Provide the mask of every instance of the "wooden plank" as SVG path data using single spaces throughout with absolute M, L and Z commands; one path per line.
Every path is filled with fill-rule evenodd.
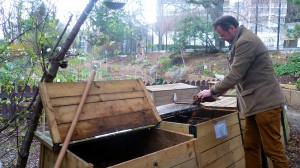
M 66 154 L 62 162 L 61 167 L 62 168 L 68 168 L 72 167 L 81 168 L 93 168 L 94 166 L 90 163 L 85 162 L 84 160 L 77 156 L 73 153 L 68 150 L 67 150 Z M 50 150 L 47 148 L 45 148 L 45 154 L 43 159 L 44 161 L 44 165 L 43 163 L 42 168 L 53 168 L 56 160 L 58 156 L 58 152 L 54 152 Z
M 152 92 L 160 91 L 169 90 L 183 89 L 198 88 L 197 86 L 190 85 L 182 83 L 177 83 L 175 84 L 167 84 L 161 85 L 147 86 L 147 89 Z
M 233 125 L 235 125 L 239 123 L 238 116 L 237 117 L 237 112 L 234 113 L 230 114 L 211 120 L 197 125 L 196 124 L 197 136 L 198 138 L 201 137 L 216 133 L 215 132 L 214 125 L 214 124 L 221 121 L 225 120 L 226 122 L 226 126 L 229 127 Z
M 227 168 L 245 168 L 246 167 L 245 162 L 245 158 L 243 158 L 241 159 L 233 164 L 234 165 L 232 165 Z
M 279 85 L 283 88 L 295 90 L 298 90 L 296 86 L 296 85 L 285 84 L 281 84 Z
M 234 111 L 238 110 L 234 107 L 203 107 L 203 109 L 208 110 L 225 111 Z
M 173 167 L 171 168 L 198 168 L 197 163 L 197 162 L 196 158 L 189 160 Z
M 227 97 L 236 97 L 236 89 L 232 89 L 230 90 L 229 90 L 225 93 L 226 94 L 222 96 Z
M 94 94 L 116 93 L 129 92 L 141 91 L 141 88 L 138 83 L 137 80 L 118 80 L 120 81 L 114 80 L 116 81 L 98 81 L 93 84 L 90 89 L 89 94 L 93 95 Z M 49 97 L 52 98 L 62 97 L 75 96 L 82 96 L 86 85 L 86 82 L 65 82 L 63 83 L 47 83 L 46 85 L 48 92 Z
M 192 139 L 193 139 L 193 135 L 189 135 L 185 134 L 177 133 L 171 131 L 160 129 L 154 129 L 150 137 L 148 137 L 147 142 L 147 147 L 149 148 L 145 148 L 143 149 L 145 153 L 151 153 L 162 150 L 162 149 L 166 149 L 172 146 L 187 142 L 188 141 Z
M 137 98 L 141 98 L 145 97 L 145 93 L 142 91 L 135 91 L 137 92 L 132 92 L 114 93 L 110 93 L 94 95 L 89 94 L 85 102 L 86 103 L 91 103 L 102 102 L 127 99 Z M 52 98 L 50 101 L 50 102 L 53 107 L 71 105 L 79 105 L 80 99 L 81 101 L 82 96 L 80 95 L 81 96 L 64 97 Z
M 141 111 L 146 111 L 150 113 L 151 113 L 149 106 L 146 99 L 144 98 L 133 98 L 135 99 L 130 99 L 111 101 L 106 102 L 90 103 L 84 105 L 82 112 L 79 118 L 79 121 L 86 120 L 95 119 L 99 118 L 112 116 L 117 115 L 122 115 L 130 113 L 133 113 Z M 54 109 L 57 124 L 67 123 L 72 122 L 78 107 L 77 105 L 73 105 L 69 106 L 64 106 L 52 108 Z
M 198 137 L 196 141 L 198 149 L 196 150 L 202 153 L 203 152 L 218 145 L 227 141 L 231 139 L 240 135 L 241 134 L 240 131 L 239 124 L 235 124 L 235 125 L 230 126 L 227 128 L 228 134 L 229 135 L 225 137 L 220 139 L 216 139 L 215 133 L 207 135 L 202 137 Z
M 39 163 L 39 168 L 43 168 L 45 166 L 42 166 L 46 164 L 44 163 L 45 161 L 45 147 L 41 142 L 40 146 L 40 150 Z
M 44 101 L 42 101 L 45 112 L 46 110 L 46 115 L 49 127 L 51 134 L 51 136 L 53 143 L 57 143 L 61 142 L 60 135 L 58 130 L 57 125 L 55 118 L 55 116 L 52 105 L 50 103 L 50 99 L 48 95 L 48 91 L 46 87 L 46 83 L 42 82 L 44 83 L 39 83 L 39 87 L 41 99 Z
M 166 102 L 173 103 L 175 102 L 173 96 L 174 95 L 168 95 L 170 96 L 160 97 L 155 97 L 154 100 L 156 102 Z M 193 96 L 191 95 L 187 96 L 177 96 L 177 102 L 187 102 L 192 103 L 193 101 Z
M 63 167 L 67 168 L 74 167 L 91 168 L 95 167 L 92 165 L 94 164 L 88 163 L 70 151 L 68 150 L 63 161 L 62 162 Z
M 48 148 L 51 149 L 53 149 L 53 144 L 51 138 L 47 136 L 43 133 L 38 131 L 35 131 L 35 136 L 41 143 L 42 144 Z
M 73 134 L 72 136 L 72 140 L 77 140 L 82 139 L 93 136 L 105 134 L 118 131 L 130 129 L 141 127 L 148 125 L 153 125 L 153 126 L 157 124 L 157 122 L 156 118 L 151 115 L 149 111 L 145 111 L 147 112 L 138 112 L 118 115 L 114 116 L 110 116 L 102 118 L 97 118 L 95 119 L 78 121 Z M 57 125 L 60 133 L 61 139 L 63 142 L 65 138 L 71 124 L 72 123 L 66 123 L 64 124 Z
M 162 121 L 161 117 L 160 117 L 156 108 L 153 101 L 147 91 L 146 87 L 144 83 L 141 79 L 138 79 L 138 81 L 140 85 L 140 86 L 143 90 L 147 99 L 149 105 L 152 110 L 152 112 L 156 119 L 157 119 L 157 123 Z
M 236 102 L 236 97 L 219 97 L 220 100 L 218 100 L 214 102 L 208 102 L 202 103 L 200 104 L 204 107 L 202 108 L 208 109 L 212 108 L 217 109 L 237 109 Z
M 200 91 L 196 88 L 191 88 L 193 89 L 188 89 L 174 90 L 170 90 L 162 91 L 152 92 L 152 94 L 156 97 L 160 97 L 171 96 L 172 94 L 172 97 L 175 92 L 177 96 L 184 95 L 192 95 L 192 96 L 198 93 Z
M 112 166 L 109 168 L 151 168 L 155 167 L 168 168 L 178 166 L 189 161 L 193 162 L 191 164 L 190 162 L 191 168 L 196 168 L 197 166 L 196 160 L 195 158 L 196 156 L 194 146 L 194 140 L 190 140 L 190 141 L 173 146 L 169 148 L 158 151 L 145 156 L 140 157 L 135 159 Z
M 240 146 L 240 147 L 234 150 L 217 160 L 206 166 L 203 167 L 205 168 L 226 168 L 243 158 L 244 158 L 244 151 L 243 146 Z
M 240 147 L 243 147 L 241 136 L 238 136 L 231 139 L 221 144 L 206 151 L 200 154 L 201 162 L 203 163 L 200 165 L 205 166 L 213 162 L 234 150 Z
M 171 131 L 185 134 L 190 134 L 189 131 L 189 124 L 187 124 L 177 123 L 164 121 L 159 124 L 159 128 L 162 129 Z

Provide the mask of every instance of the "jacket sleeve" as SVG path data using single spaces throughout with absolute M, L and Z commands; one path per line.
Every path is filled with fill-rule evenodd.
M 210 89 L 211 93 L 214 95 L 226 92 L 228 90 L 233 87 L 239 82 L 241 81 L 247 72 L 251 65 L 254 59 L 255 55 L 255 47 L 256 49 L 254 42 L 252 41 L 246 40 L 248 41 L 242 41 L 237 44 L 236 45 L 234 50 L 235 52 L 233 61 L 231 65 L 231 69 L 227 76 L 225 78 Z

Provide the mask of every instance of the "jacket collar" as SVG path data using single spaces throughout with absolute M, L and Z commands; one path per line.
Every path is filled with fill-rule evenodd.
M 241 36 L 242 32 L 244 32 L 246 28 L 242 25 L 240 27 L 239 25 L 238 31 L 233 40 L 229 47 L 229 51 L 231 48 L 236 42 L 239 38 Z

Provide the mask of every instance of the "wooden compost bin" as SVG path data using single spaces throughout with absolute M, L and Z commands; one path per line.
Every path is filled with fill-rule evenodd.
M 79 168 L 92 167 L 134 168 L 161 167 L 167 168 L 172 167 L 186 167 L 193 168 L 197 167 L 195 148 L 195 140 L 192 136 L 159 129 L 155 127 L 161 120 L 144 84 L 141 80 L 124 80 L 120 81 L 108 81 L 94 82 L 90 90 L 78 122 L 76 126 L 69 146 L 61 166 L 65 168 L 71 168 L 75 167 Z M 40 83 L 39 88 L 50 131 L 47 133 L 36 132 L 36 137 L 41 141 L 40 163 L 39 167 L 44 168 L 53 167 L 58 156 L 61 145 L 64 141 L 82 95 L 85 88 L 86 82 L 79 82 L 75 83 Z
M 193 101 L 193 96 L 197 94 L 199 92 L 199 88 L 196 86 L 194 86 L 182 83 L 177 83 L 173 84 L 167 84 L 159 85 L 147 86 L 148 92 L 149 90 L 150 95 L 154 102 L 155 106 L 158 106 L 172 103 L 177 102 L 185 102 L 192 103 Z
M 196 149 L 198 165 L 199 168 L 221 168 L 234 167 L 241 168 L 245 167 L 244 151 L 242 141 L 242 136 L 239 122 L 238 113 L 236 112 L 236 108 L 232 107 L 233 100 L 229 98 L 223 98 L 215 102 L 211 102 L 203 103 L 202 109 L 198 112 L 194 112 L 190 118 L 187 118 L 182 113 L 182 118 L 186 118 L 185 121 L 178 116 L 171 118 L 163 119 L 165 120 L 159 124 L 161 129 L 169 130 L 182 133 L 191 134 L 196 138 Z M 178 117 L 180 121 L 178 123 Z

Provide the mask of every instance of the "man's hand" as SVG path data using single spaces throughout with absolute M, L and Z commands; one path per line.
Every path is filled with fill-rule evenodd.
M 201 99 L 199 98 L 203 99 L 203 98 L 212 96 L 211 91 L 209 90 L 202 90 L 204 91 L 200 91 L 197 95 L 197 98 Z

